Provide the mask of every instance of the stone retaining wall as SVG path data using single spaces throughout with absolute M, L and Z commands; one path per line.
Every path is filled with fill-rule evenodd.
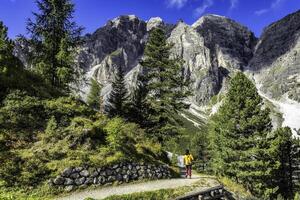
M 54 179 L 49 182 L 54 186 L 59 187 L 63 187 L 65 190 L 70 191 L 79 187 L 86 187 L 89 185 L 103 185 L 110 184 L 114 182 L 118 182 L 120 184 L 124 182 L 128 182 L 133 180 L 150 179 L 156 179 L 171 178 L 171 173 L 170 168 L 166 165 L 141 164 L 133 163 L 124 163 L 120 164 L 117 164 L 110 166 L 98 168 L 84 167 L 73 167 L 67 168 L 58 176 Z

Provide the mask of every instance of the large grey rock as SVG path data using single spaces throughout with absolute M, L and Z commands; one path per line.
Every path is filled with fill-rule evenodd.
M 59 177 L 56 177 L 53 181 L 54 184 L 57 185 L 63 185 L 65 181 L 66 180 L 62 177 L 58 176 Z
M 88 177 L 90 174 L 88 170 L 84 170 L 80 172 L 80 175 L 84 177 Z
M 61 174 L 61 176 L 65 177 L 69 177 L 72 173 L 73 172 L 73 168 L 69 167 L 70 168 L 66 168 Z
M 292 99 L 300 102 L 300 11 L 297 11 L 270 25 L 264 30 L 255 49 L 254 56 L 249 65 L 249 69 L 255 74 L 258 82 L 261 86 L 261 90 L 269 96 L 275 98 L 279 99 L 285 94 Z
M 84 184 L 86 179 L 85 177 L 80 177 L 82 178 L 79 178 L 75 180 L 75 184 L 79 186 Z
M 74 180 L 69 178 L 65 178 L 64 186 L 65 185 L 73 185 L 74 184 Z

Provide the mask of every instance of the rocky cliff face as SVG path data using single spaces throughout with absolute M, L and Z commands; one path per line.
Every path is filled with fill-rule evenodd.
M 247 64 L 252 57 L 252 50 L 255 44 L 256 40 L 252 32 L 245 27 L 225 17 L 214 15 L 206 15 L 201 18 L 191 26 L 188 25 L 183 22 L 179 22 L 172 32 L 169 38 L 169 41 L 175 44 L 172 50 L 174 55 L 182 57 L 185 62 L 186 76 L 193 81 L 194 95 L 193 99 L 197 104 L 205 103 L 214 95 L 218 94 L 221 89 L 226 85 L 226 79 L 230 73 L 238 70 L 242 70 Z
M 127 73 L 126 78 L 129 88 L 134 87 L 137 74 L 141 72 L 141 67 L 138 62 L 143 57 L 143 52 L 148 36 L 150 30 L 154 27 L 160 27 L 166 30 L 168 41 L 174 44 L 172 51 L 173 56 L 179 56 L 183 58 L 185 62 L 185 76 L 193 81 L 194 97 L 190 99 L 198 104 L 207 103 L 212 96 L 217 94 L 223 88 L 226 78 L 230 72 L 243 69 L 247 64 L 252 56 L 252 50 L 255 44 L 256 40 L 252 32 L 232 20 L 224 17 L 213 15 L 208 15 L 201 18 L 194 24 L 190 26 L 181 21 L 174 25 L 166 24 L 159 18 L 152 18 L 147 22 L 141 20 L 134 16 L 121 16 L 110 21 L 104 26 L 91 35 L 86 36 L 84 45 L 80 49 L 78 59 L 80 66 L 90 72 L 89 75 L 95 78 L 104 85 L 109 85 L 117 66 L 122 66 Z M 108 92 L 110 88 L 104 87 L 104 93 Z
M 105 26 L 84 37 L 84 44 L 79 47 L 77 59 L 78 65 L 87 72 L 87 79 L 93 77 L 105 86 L 103 92 L 107 93 L 116 68 L 120 66 L 125 70 L 127 83 L 130 90 L 135 86 L 137 74 L 142 72 L 139 62 L 143 55 L 149 32 L 153 27 L 160 27 L 166 30 L 168 41 L 174 44 L 172 51 L 173 56 L 183 57 L 186 78 L 191 79 L 194 95 L 191 100 L 197 104 L 205 104 L 215 95 L 226 89 L 226 81 L 230 73 L 241 70 L 248 70 L 255 75 L 258 83 L 264 93 L 271 97 L 278 98 L 286 94 L 292 99 L 300 101 L 300 36 L 300 10 L 267 27 L 258 41 L 249 29 L 228 18 L 216 15 L 207 15 L 202 17 L 191 26 L 180 21 L 175 25 L 164 23 L 162 19 L 158 17 L 152 18 L 146 22 L 133 15 L 119 17 L 109 21 Z M 20 43 L 16 49 L 16 53 L 26 65 L 26 60 L 22 51 L 29 48 Z M 89 87 L 82 87 L 87 91 Z
M 254 56 L 249 65 L 249 67 L 255 74 L 262 90 L 270 96 L 279 99 L 284 95 L 286 95 L 290 98 L 300 102 L 300 11 L 299 11 L 289 15 L 265 28 L 265 29 L 254 51 Z

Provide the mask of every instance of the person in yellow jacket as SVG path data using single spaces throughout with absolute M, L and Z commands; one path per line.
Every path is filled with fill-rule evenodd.
M 186 168 L 186 178 L 189 176 L 191 179 L 192 171 L 192 162 L 194 159 L 192 155 L 190 153 L 188 149 L 187 149 L 183 159 L 184 159 L 184 164 Z

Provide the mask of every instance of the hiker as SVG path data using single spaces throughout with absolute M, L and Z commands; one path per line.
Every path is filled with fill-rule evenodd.
M 185 176 L 187 179 L 188 175 L 191 179 L 192 167 L 192 162 L 194 159 L 192 155 L 190 153 L 188 149 L 187 149 L 185 154 L 184 157 L 184 164 L 186 168 L 186 174 Z

